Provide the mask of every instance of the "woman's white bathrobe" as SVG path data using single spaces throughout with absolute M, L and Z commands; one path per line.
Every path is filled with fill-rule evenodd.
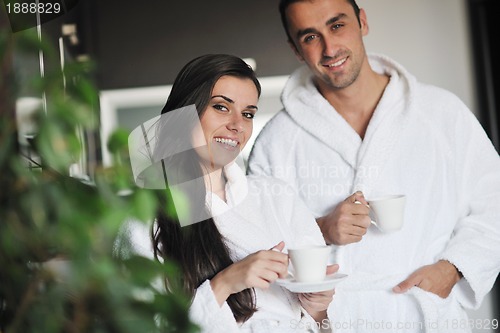
M 370 55 L 370 63 L 375 71 L 389 75 L 390 80 L 369 124 L 364 141 L 320 94 L 312 82 L 312 75 L 306 67 L 298 69 L 289 79 L 282 93 L 283 110 L 270 120 L 258 137 L 250 156 L 249 173 L 255 175 L 272 175 L 294 185 L 307 205 L 316 217 L 326 215 L 340 202 L 357 190 L 362 190 L 367 198 L 383 194 L 403 194 L 407 196 L 404 225 L 401 231 L 385 234 L 371 226 L 361 242 L 338 247 L 336 255 L 341 271 L 350 275 L 349 280 L 339 286 L 329 311 L 338 332 L 358 332 L 469 331 L 465 308 L 477 308 L 494 283 L 500 267 L 500 158 L 476 118 L 456 96 L 440 88 L 420 83 L 402 67 L 387 57 Z M 417 269 L 441 259 L 449 260 L 462 272 L 464 277 L 454 288 L 450 296 L 444 299 L 415 287 L 405 294 L 397 295 L 390 290 Z
M 286 242 L 284 252 L 289 248 L 310 245 L 325 245 L 324 239 L 310 212 L 302 202 L 292 187 L 279 180 L 268 177 L 247 177 L 236 163 L 235 163 L 223 169 L 227 179 L 226 190 L 226 202 L 210 192 L 207 195 L 207 205 L 221 234 L 226 239 L 233 261 L 238 261 L 257 251 L 270 249 L 282 241 Z M 207 333 L 255 332 L 259 333 L 290 332 L 318 332 L 316 322 L 301 308 L 297 295 L 275 284 L 271 284 L 270 288 L 265 290 L 255 289 L 257 312 L 243 325 L 237 324 L 227 302 L 220 308 L 211 289 L 209 279 L 198 288 L 190 309 L 190 318 L 202 327 L 202 332 Z M 152 251 L 148 228 L 141 223 L 127 223 L 122 234 L 127 239 L 126 243 L 132 243 L 133 252 L 145 256 L 152 257 Z
M 325 245 L 324 239 L 310 212 L 302 202 L 292 187 L 270 177 L 245 177 L 244 173 L 235 163 L 224 169 L 227 180 L 226 189 L 226 198 L 227 204 L 215 195 L 207 194 L 207 203 L 211 211 L 218 229 L 227 242 L 233 261 L 238 261 L 257 251 L 270 249 L 282 241 L 286 242 L 284 252 L 289 248 L 310 245 Z M 245 332 L 301 332 L 308 328 L 316 329 L 314 320 L 301 310 L 297 295 L 272 283 L 269 289 L 263 290 L 255 288 L 257 312 L 245 323 L 239 329 Z M 204 328 L 203 332 L 234 332 L 239 328 L 226 302 L 221 309 L 217 303 L 211 290 L 209 281 L 205 281 L 198 289 L 191 308 L 192 319 Z

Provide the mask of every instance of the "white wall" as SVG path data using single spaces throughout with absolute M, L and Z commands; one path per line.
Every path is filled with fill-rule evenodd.
M 468 30 L 469 25 L 465 0 L 358 0 L 358 5 L 366 11 L 370 32 L 365 38 L 367 51 L 383 53 L 393 58 L 404 66 L 421 81 L 436 85 L 447 89 L 455 93 L 474 111 L 476 108 L 474 86 L 472 51 Z

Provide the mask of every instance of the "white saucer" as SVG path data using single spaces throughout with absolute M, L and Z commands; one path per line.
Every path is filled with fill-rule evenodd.
M 326 276 L 324 280 L 319 282 L 314 282 L 310 283 L 306 282 L 298 282 L 290 275 L 284 279 L 278 279 L 274 282 L 281 286 L 286 288 L 292 292 L 297 293 L 306 293 L 317 292 L 334 289 L 336 285 L 346 278 L 348 276 L 345 274 L 336 273 L 331 275 Z

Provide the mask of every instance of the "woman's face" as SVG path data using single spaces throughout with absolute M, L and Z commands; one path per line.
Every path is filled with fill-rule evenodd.
M 235 159 L 239 153 L 245 146 L 252 133 L 253 127 L 253 118 L 257 110 L 258 96 L 258 92 L 254 82 L 250 79 L 231 76 L 223 76 L 216 83 L 214 87 L 207 107 L 203 113 L 200 121 L 203 134 L 196 130 L 193 134 L 193 144 L 198 154 L 204 163 L 214 169 L 223 167 Z

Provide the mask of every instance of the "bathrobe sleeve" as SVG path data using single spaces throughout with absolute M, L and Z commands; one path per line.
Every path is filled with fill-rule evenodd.
M 211 288 L 210 282 L 208 279 L 198 288 L 189 311 L 190 318 L 196 324 L 201 327 L 201 333 L 239 332 L 238 326 L 230 308 L 225 301 L 221 308 L 218 304 Z M 153 260 L 154 258 L 151 242 L 149 234 L 150 224 L 134 220 L 128 220 L 122 227 L 120 231 L 120 235 L 115 243 L 114 248 L 115 255 L 125 258 L 135 255 L 139 255 L 147 258 Z M 163 291 L 163 284 L 160 278 L 154 285 L 159 291 Z
M 230 333 L 239 331 L 239 327 L 228 304 L 225 301 L 221 308 L 219 305 L 211 288 L 210 281 L 206 280 L 197 290 L 191 306 L 189 314 L 192 321 L 201 327 L 201 333 L 215 333 L 226 332 Z
M 460 113 L 454 125 L 455 131 L 456 178 L 458 183 L 458 220 L 452 236 L 445 250 L 441 255 L 441 259 L 447 260 L 455 265 L 464 277 L 455 288 L 456 295 L 461 304 L 467 308 L 478 308 L 486 294 L 491 290 L 500 269 L 500 158 L 483 129 L 473 115 L 468 111 Z
M 292 210 L 292 215 L 290 221 L 290 229 L 292 232 L 294 246 L 299 247 L 315 245 L 327 245 L 313 215 L 296 192 L 294 192 L 294 197 Z M 286 185 L 288 186 L 292 189 L 291 185 Z
M 275 224 L 279 228 L 285 242 L 285 246 L 292 248 L 311 246 L 326 245 L 322 234 L 313 214 L 304 202 L 293 185 L 275 177 L 271 177 L 262 175 L 256 176 L 251 175 L 247 177 L 252 180 L 253 186 L 257 188 L 259 192 L 260 200 L 262 200 L 261 209 L 265 207 L 271 207 L 267 213 L 269 217 L 274 214 L 275 218 Z
M 255 142 L 254 146 L 252 148 L 249 158 L 249 162 L 247 170 L 247 175 L 266 176 L 274 176 L 271 169 L 272 164 L 269 160 L 269 154 L 266 153 L 264 148 L 259 139 L 263 138 L 260 135 Z

